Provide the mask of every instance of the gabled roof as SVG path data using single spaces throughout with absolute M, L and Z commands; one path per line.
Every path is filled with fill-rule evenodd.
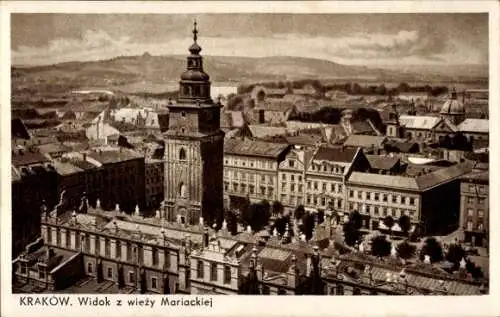
M 373 148 L 371 147 L 380 148 L 384 146 L 382 145 L 386 142 L 387 138 L 383 136 L 359 135 L 352 134 L 344 142 L 344 146 L 354 147 Z
M 487 119 L 474 119 L 468 118 L 458 125 L 458 130 L 462 132 L 468 132 L 485 133 L 489 133 L 489 120 Z
M 441 120 L 442 119 L 438 117 L 428 116 L 417 116 L 403 115 L 399 117 L 400 124 L 404 127 L 408 129 L 422 129 L 429 130 L 435 127 Z
M 319 147 L 313 157 L 313 160 L 322 161 L 327 161 L 347 163 L 351 163 L 353 160 L 358 150 L 358 149 L 351 148 L 333 147 Z
M 256 156 L 265 157 L 276 158 L 282 154 L 286 150 L 290 147 L 288 144 L 275 143 L 259 141 L 255 141 L 246 139 L 242 140 L 236 139 L 229 139 L 224 141 L 224 154 L 231 154 L 249 156 Z

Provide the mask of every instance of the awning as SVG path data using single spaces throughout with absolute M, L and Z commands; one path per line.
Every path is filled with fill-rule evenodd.
M 398 223 L 396 223 L 392 226 L 391 230 L 394 231 L 402 231 L 402 230 Z
M 384 223 L 381 219 L 379 222 L 378 228 L 380 229 L 387 230 L 389 229 Z

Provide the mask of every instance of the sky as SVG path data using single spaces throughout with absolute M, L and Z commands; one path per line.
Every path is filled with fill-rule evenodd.
M 12 65 L 41 65 L 72 61 L 84 61 L 106 59 L 124 55 L 140 55 L 147 51 L 153 55 L 186 55 L 188 46 L 193 42 L 191 32 L 194 19 L 198 21 L 199 37 L 198 43 L 203 47 L 202 55 L 259 57 L 274 56 L 293 56 L 324 59 L 347 65 L 452 65 L 465 64 L 488 65 L 488 15 L 483 13 L 413 14 L 211 14 L 186 15 L 181 14 L 11 14 L 11 41 Z

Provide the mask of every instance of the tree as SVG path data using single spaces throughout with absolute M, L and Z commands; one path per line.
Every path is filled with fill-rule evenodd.
M 414 254 L 416 250 L 416 247 L 406 241 L 403 241 L 403 242 L 399 244 L 396 246 L 396 250 L 398 254 L 399 257 L 403 259 L 410 259 Z
M 300 219 L 304 216 L 305 212 L 305 209 L 303 205 L 300 205 L 295 209 L 294 214 L 295 219 Z
M 386 237 L 382 235 L 379 235 L 372 238 L 371 252 L 373 256 L 384 257 L 390 255 L 392 246 L 390 242 L 386 239 Z
M 359 230 L 354 223 L 353 223 L 349 221 L 343 225 L 344 240 L 347 245 L 351 246 L 355 246 L 358 242 L 360 239 L 360 234 Z
M 407 237 L 409 232 L 409 231 L 411 228 L 411 221 L 408 215 L 403 215 L 398 219 L 398 223 L 401 229 L 405 234 Z
M 282 214 L 284 208 L 281 202 L 277 201 L 274 201 L 271 208 L 272 208 L 272 213 L 276 215 L 281 214 Z
M 388 216 L 384 218 L 383 222 L 386 227 L 388 227 L 389 230 L 389 234 L 392 235 L 392 228 L 395 222 L 393 218 L 390 216 Z
M 455 264 L 455 269 L 457 269 L 460 262 L 465 256 L 466 255 L 465 251 L 460 244 L 451 244 L 449 247 L 445 257 L 446 260 L 454 264 Z
M 442 260 L 443 258 L 443 253 L 441 244 L 433 237 L 428 237 L 424 242 L 424 244 L 420 252 L 420 258 L 423 259 L 425 255 L 429 255 L 430 257 L 431 262 L 438 262 Z
M 466 260 L 466 270 L 471 274 L 473 278 L 477 279 L 478 278 L 483 278 L 484 276 L 482 269 L 473 262 L 469 260 Z
M 361 229 L 362 225 L 362 217 L 358 210 L 354 210 L 356 211 L 351 212 L 349 216 L 349 221 L 354 227 L 357 230 Z

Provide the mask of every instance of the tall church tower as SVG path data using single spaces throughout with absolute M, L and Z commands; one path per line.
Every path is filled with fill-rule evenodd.
M 198 33 L 195 21 L 193 32 L 194 43 L 189 48 L 190 54 L 187 58 L 187 69 L 181 76 L 178 99 L 176 104 L 169 104 L 169 121 L 168 130 L 165 134 L 165 187 L 163 207 L 164 216 L 170 221 L 175 221 L 187 224 L 197 224 L 201 216 L 206 224 L 211 225 L 215 222 L 221 224 L 223 209 L 223 151 L 224 133 L 220 128 L 220 103 L 214 103 L 210 96 L 211 83 L 208 76 L 203 69 L 203 59 L 200 54 L 201 48 L 197 43 Z

